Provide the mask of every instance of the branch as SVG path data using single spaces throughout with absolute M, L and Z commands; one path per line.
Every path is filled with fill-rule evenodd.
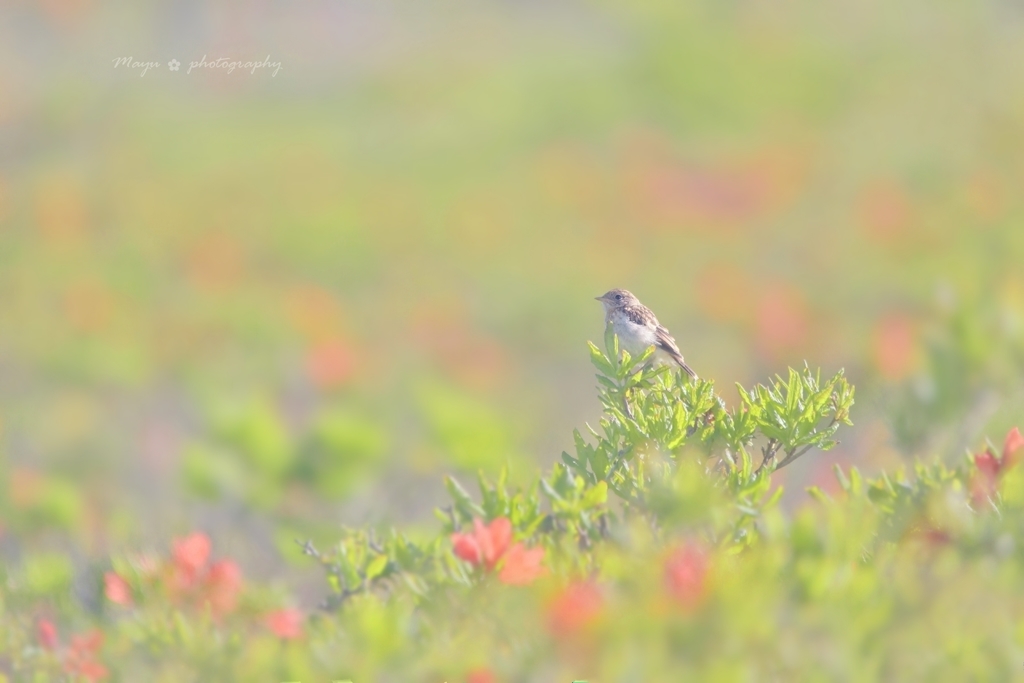
M 803 455 L 812 448 L 813 444 L 809 444 L 798 451 L 789 451 L 784 459 L 778 463 L 775 469 L 777 470 L 791 463 Z
M 811 449 L 814 444 L 808 444 L 798 451 L 792 450 L 788 451 L 786 457 L 774 468 L 777 470 L 791 463 L 803 455 Z M 837 417 L 835 415 L 824 429 L 827 430 L 833 426 L 837 421 Z
M 763 458 L 762 462 L 754 473 L 755 475 L 761 471 L 766 466 L 768 462 L 774 458 L 778 450 L 781 445 L 780 441 L 774 438 L 770 438 L 766 446 L 762 448 L 762 452 Z

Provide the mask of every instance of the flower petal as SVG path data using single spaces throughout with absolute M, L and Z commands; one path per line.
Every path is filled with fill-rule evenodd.
M 1005 439 L 1002 453 L 1003 469 L 1015 463 L 1016 459 L 1015 454 L 1019 449 L 1024 448 L 1024 436 L 1016 426 L 1008 432 Z
M 105 596 L 112 602 L 124 606 L 129 606 L 133 604 L 132 592 L 128 582 L 115 572 L 106 572 L 104 576 L 104 590 Z
M 292 608 L 286 608 L 272 612 L 266 616 L 265 622 L 269 629 L 278 637 L 285 640 L 301 638 L 303 634 L 302 625 L 303 618 L 302 614 L 298 609 Z
M 475 565 L 479 565 L 482 561 L 483 555 L 479 543 L 474 535 L 458 533 L 453 533 L 450 537 L 452 544 L 454 554 L 461 559 Z
M 544 553 L 544 547 L 536 547 L 528 549 L 521 543 L 517 543 L 507 551 L 503 565 L 498 577 L 501 582 L 510 585 L 525 585 L 546 574 L 546 569 L 542 564 Z
M 209 537 L 201 532 L 196 532 L 182 539 L 174 539 L 172 554 L 175 565 L 189 578 L 194 578 L 209 559 L 211 544 Z
M 708 566 L 707 558 L 701 549 L 692 545 L 687 545 L 675 550 L 666 562 L 664 570 L 664 579 L 669 592 L 676 600 L 684 605 L 689 606 L 699 602 L 704 593 Z
M 497 563 L 505 553 L 511 541 L 512 535 L 512 525 L 509 519 L 505 517 L 499 517 L 492 521 L 486 530 L 487 542 L 481 545 L 484 549 L 484 559 L 489 570 L 493 570 Z

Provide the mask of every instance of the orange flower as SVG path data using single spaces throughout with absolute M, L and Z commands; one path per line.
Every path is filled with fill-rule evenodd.
M 334 293 L 329 290 L 315 286 L 300 285 L 286 294 L 285 304 L 288 317 L 291 323 L 303 338 L 309 340 L 323 340 L 336 335 L 343 316 Z
M 242 576 L 239 567 L 232 560 L 221 560 L 211 565 L 205 577 L 205 601 L 209 606 L 214 616 L 222 616 L 234 610 L 242 587 Z
M 497 678 L 491 670 L 486 668 L 479 668 L 467 672 L 466 677 L 466 683 L 497 683 Z
M 81 677 L 91 681 L 97 681 L 108 676 L 107 668 L 97 661 L 96 656 L 103 643 L 103 633 L 98 630 L 94 630 L 84 635 L 73 636 L 69 649 L 65 656 L 64 665 L 65 671 L 75 676 Z
M 900 380 L 907 376 L 912 369 L 915 352 L 914 330 L 910 320 L 904 316 L 892 315 L 885 318 L 878 323 L 874 331 L 873 350 L 877 367 L 882 376 L 890 380 Z
M 118 308 L 116 298 L 107 285 L 100 280 L 85 280 L 74 284 L 65 292 L 63 304 L 64 314 L 70 325 L 77 331 L 86 333 L 100 331 L 109 326 Z
M 17 467 L 11 470 L 9 482 L 9 498 L 15 507 L 23 509 L 35 506 L 46 493 L 47 485 L 46 479 L 38 472 L 29 468 Z
M 550 605 L 548 609 L 548 626 L 551 632 L 556 635 L 572 635 L 598 618 L 603 610 L 603 597 L 598 587 L 592 582 L 571 583 Z
M 810 325 L 807 306 L 800 291 L 783 283 L 769 283 L 762 289 L 756 309 L 756 342 L 760 351 L 769 357 L 776 358 L 801 347 L 807 339 Z
M 512 532 L 511 522 L 506 517 L 499 517 L 494 520 L 486 527 L 481 519 L 474 519 L 474 530 L 469 534 L 453 533 L 450 538 L 453 545 L 453 552 L 460 558 L 477 566 L 483 564 L 488 571 L 492 571 L 500 558 L 504 555 L 511 540 Z
M 303 616 L 299 610 L 294 608 L 286 608 L 272 612 L 266 616 L 265 621 L 268 628 L 278 637 L 285 640 L 301 638 L 303 634 L 302 627 Z
M 70 651 L 82 654 L 95 654 L 102 647 L 104 636 L 102 632 L 98 629 L 94 629 L 85 634 L 72 636 Z
M 225 233 L 205 233 L 191 244 L 185 259 L 185 273 L 191 283 L 203 290 L 221 290 L 236 284 L 243 277 L 246 267 L 246 256 L 243 244 L 233 236 Z
M 104 576 L 105 595 L 110 601 L 123 606 L 131 606 L 133 601 L 131 588 L 125 579 L 114 572 L 106 572 Z
M 82 181 L 78 177 L 63 175 L 44 179 L 37 190 L 35 200 L 35 224 L 44 239 L 48 242 L 56 245 L 65 246 L 79 243 L 87 235 L 89 220 L 89 212 L 85 193 L 82 187 Z M 64 5 L 67 3 L 44 3 L 48 5 Z
M 679 602 L 685 606 L 691 606 L 699 602 L 704 593 L 708 564 L 707 557 L 701 549 L 691 545 L 687 545 L 675 550 L 665 563 L 664 572 L 665 583 L 671 595 Z
M 327 341 L 311 348 L 307 353 L 306 362 L 306 369 L 311 380 L 318 386 L 325 389 L 330 389 L 340 386 L 351 376 L 354 365 L 353 356 L 347 345 L 336 339 Z
M 505 554 L 504 562 L 498 576 L 501 582 L 511 585 L 525 585 L 544 575 L 546 571 L 542 564 L 544 553 L 544 547 L 537 547 L 528 549 L 521 543 L 516 543 Z
M 210 537 L 201 532 L 196 532 L 182 539 L 175 539 L 173 543 L 172 556 L 174 564 L 186 584 L 191 584 L 197 577 L 209 558 L 211 547 Z
M 757 288 L 747 271 L 731 262 L 719 262 L 707 266 L 697 275 L 694 285 L 696 292 L 696 301 L 704 314 L 713 320 L 724 323 L 743 322 L 750 316 L 750 312 Z
M 769 188 L 762 173 L 758 173 L 756 169 L 734 164 L 730 167 L 712 168 L 689 165 L 655 163 L 643 169 L 638 179 L 641 198 L 657 213 L 654 217 L 671 224 L 706 224 L 720 228 L 754 219 L 770 205 Z
M 37 623 L 36 632 L 37 640 L 42 648 L 49 650 L 54 650 L 58 644 L 58 636 L 56 627 L 52 622 L 46 619 L 40 619 Z
M 916 211 L 906 190 L 899 184 L 892 182 L 878 182 L 865 190 L 859 201 L 858 212 L 861 230 L 870 238 L 882 244 L 890 245 L 897 242 L 914 226 Z

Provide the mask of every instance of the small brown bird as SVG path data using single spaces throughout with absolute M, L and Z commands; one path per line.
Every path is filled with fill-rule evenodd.
M 624 289 L 613 289 L 603 295 L 595 298 L 603 304 L 606 316 L 606 325 L 611 325 L 621 344 L 633 357 L 643 354 L 651 345 L 656 347 L 655 355 L 663 360 L 667 357 L 676 363 L 692 378 L 697 378 L 696 374 L 686 363 L 674 339 L 665 327 L 661 325 L 652 311 L 641 303 L 632 293 Z

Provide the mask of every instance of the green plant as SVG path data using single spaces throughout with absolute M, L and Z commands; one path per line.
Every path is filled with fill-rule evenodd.
M 493 483 L 481 472 L 478 477 L 479 503 L 451 475 L 445 481 L 452 503 L 437 513 L 443 522 L 442 536 L 415 541 L 392 529 L 382 540 L 365 531 L 349 531 L 341 542 L 322 552 L 309 541 L 302 541 L 303 550 L 323 565 L 333 592 L 324 605 L 336 607 L 355 594 L 391 591 L 394 585 L 404 585 L 422 597 L 441 585 L 473 583 L 480 577 L 455 558 L 445 539 L 477 520 L 509 519 L 515 538 L 548 550 L 556 560 L 580 567 L 594 567 L 593 548 L 626 527 L 632 517 L 644 517 L 655 525 L 701 515 L 699 507 L 716 508 L 712 501 L 727 497 L 733 501 L 731 514 L 722 515 L 717 527 L 704 529 L 709 538 L 749 543 L 762 511 L 777 502 L 781 489 L 771 492 L 771 472 L 787 465 L 814 448 L 829 450 L 839 425 L 848 421 L 855 392 L 840 372 L 825 382 L 807 367 L 748 390 L 738 386 L 740 404 L 730 411 L 716 394 L 713 380 L 692 381 L 680 372 L 650 363 L 653 350 L 634 359 L 610 336 L 607 354 L 590 344 L 591 361 L 598 371 L 599 394 L 604 410 L 599 430 L 590 429 L 591 443 L 577 429 L 574 433 L 575 455 L 566 454 L 528 490 L 509 490 L 504 472 Z M 716 484 L 694 498 L 694 479 L 707 478 Z M 762 442 L 760 463 L 756 465 L 748 449 Z
M 3 590 L 1 635 L 19 652 L 7 662 L 11 673 L 51 680 L 65 674 L 89 680 L 154 674 L 190 681 L 213 672 L 226 679 L 271 673 L 285 680 L 319 677 L 395 681 L 464 680 L 468 682 L 559 679 L 652 680 L 840 679 L 845 680 L 991 680 L 1012 678 L 1024 640 L 1024 623 L 1014 616 L 1023 605 L 1024 558 L 1015 541 L 1024 531 L 1024 436 L 1012 429 L 999 450 L 990 447 L 954 465 L 924 463 L 871 477 L 837 467 L 834 489 L 810 487 L 804 503 L 783 508 L 771 474 L 814 448 L 830 449 L 840 424 L 847 424 L 854 393 L 840 373 L 825 382 L 807 368 L 739 393 L 737 407 L 729 410 L 707 381 L 691 382 L 677 373 L 616 352 L 614 339 L 609 355 L 592 348 L 604 410 L 599 429 L 575 433 L 575 448 L 526 490 L 510 488 L 505 476 L 478 476 L 476 496 L 450 476 L 445 482 L 452 502 L 438 511 L 441 533 L 351 529 L 324 551 L 305 541 L 301 549 L 324 568 L 330 591 L 320 611 L 304 620 L 262 587 L 243 585 L 231 561 L 209 562 L 210 542 L 199 533 L 176 542 L 169 561 L 117 557 L 103 579 L 103 628 L 62 644 L 52 618 L 32 620 L 42 595 L 70 582 L 66 570 L 39 572 L 49 560 L 43 556 L 12 571 Z M 84 632 L 90 620 L 66 602 L 57 622 Z

